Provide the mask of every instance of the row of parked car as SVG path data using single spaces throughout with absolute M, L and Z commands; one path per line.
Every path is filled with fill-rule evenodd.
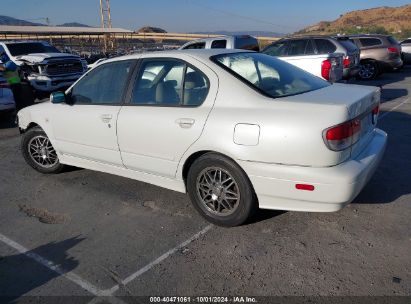
M 367 34 L 365 35 L 335 36 L 305 36 L 280 39 L 260 50 L 257 38 L 247 35 L 215 37 L 191 41 L 183 45 L 180 49 L 231 48 L 259 51 L 268 55 L 274 56 L 325 79 L 333 82 L 354 77 L 366 80 L 373 79 L 386 71 L 400 69 L 405 62 L 411 62 L 411 38 L 399 43 L 393 37 L 388 35 Z

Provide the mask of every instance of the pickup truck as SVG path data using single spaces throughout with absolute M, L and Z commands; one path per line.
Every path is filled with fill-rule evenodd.
M 0 54 L 4 53 L 7 57 L 19 66 L 22 79 L 30 84 L 38 96 L 48 95 L 51 92 L 63 89 L 71 85 L 87 71 L 87 62 L 78 56 L 66 53 L 62 53 L 53 46 L 45 42 L 33 41 L 0 41 Z
M 301 38 L 297 38 L 295 39 L 282 39 L 271 44 L 262 50 L 262 53 L 277 57 L 282 60 L 300 68 L 316 76 L 323 78 L 328 81 L 333 82 L 339 81 L 343 78 L 344 70 L 344 54 L 339 52 L 325 52 L 319 51 L 317 46 L 311 41 L 313 39 Z

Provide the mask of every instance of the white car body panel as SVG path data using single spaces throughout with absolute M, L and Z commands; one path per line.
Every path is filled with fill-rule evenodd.
M 334 82 L 341 80 L 343 76 L 343 66 L 342 62 L 343 58 L 343 54 L 334 53 L 332 54 L 308 55 L 300 56 L 282 56 L 276 57 L 282 60 L 293 65 L 302 69 L 318 77 L 322 78 L 321 72 L 321 68 L 322 62 L 328 59 L 335 58 L 336 63 L 332 68 L 329 81 Z
M 185 60 L 206 74 L 210 81 L 209 95 L 201 106 L 189 108 L 127 105 L 116 106 L 52 104 L 48 102 L 26 108 L 19 112 L 19 128 L 24 131 L 32 124 L 40 125 L 49 137 L 58 154 L 61 163 L 114 174 L 139 180 L 185 193 L 184 164 L 192 156 L 207 150 L 223 154 L 235 161 L 249 177 L 258 198 L 260 208 L 306 211 L 335 211 L 352 201 L 372 175 L 381 160 L 386 144 L 386 133 L 373 127 L 352 148 L 339 152 L 329 150 L 322 139 L 322 130 L 346 121 L 379 103 L 379 88 L 338 84 L 308 93 L 275 99 L 263 96 L 208 59 L 211 55 L 234 52 L 221 50 L 195 51 L 191 50 L 145 54 L 144 58 L 170 57 Z M 295 188 L 295 183 L 309 183 L 315 185 L 315 191 L 302 191 Z M 194 124 L 189 128 L 182 127 L 175 121 L 181 118 L 194 120 Z M 111 127 L 100 116 L 111 113 Z M 139 59 L 142 55 L 132 55 L 120 59 Z

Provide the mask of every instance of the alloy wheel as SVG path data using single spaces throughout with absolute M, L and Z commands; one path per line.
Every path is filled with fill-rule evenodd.
M 44 168 L 50 168 L 54 166 L 58 163 L 58 158 L 57 154 L 50 141 L 47 137 L 42 135 L 38 135 L 30 139 L 28 146 L 28 152 L 32 160 L 38 165 Z
M 204 207 L 211 213 L 221 216 L 226 216 L 232 214 L 238 208 L 240 201 L 240 192 L 237 183 L 231 174 L 227 171 L 221 168 L 215 167 L 208 167 L 203 169 L 199 175 L 196 182 L 197 194 Z

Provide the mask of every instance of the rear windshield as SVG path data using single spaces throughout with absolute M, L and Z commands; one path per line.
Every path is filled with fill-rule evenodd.
M 213 56 L 210 59 L 241 80 L 264 95 L 275 98 L 294 95 L 316 90 L 329 86 L 330 84 L 320 78 L 315 76 L 281 60 L 271 56 L 259 53 L 233 53 Z
M 259 45 L 257 39 L 253 37 L 236 37 L 235 40 L 235 48 L 238 49 L 251 50 L 255 51 L 259 51 Z
M 358 49 L 358 47 L 351 41 L 347 39 L 338 39 L 338 40 L 342 46 L 343 45 L 346 48 L 349 53 L 356 52 Z
M 387 39 L 391 44 L 398 44 L 398 41 L 394 38 L 392 36 L 388 36 Z
M 59 53 L 59 51 L 54 47 L 45 43 L 38 42 L 35 42 L 31 43 L 8 43 L 6 44 L 12 56 L 17 56 L 30 54 L 37 53 Z

